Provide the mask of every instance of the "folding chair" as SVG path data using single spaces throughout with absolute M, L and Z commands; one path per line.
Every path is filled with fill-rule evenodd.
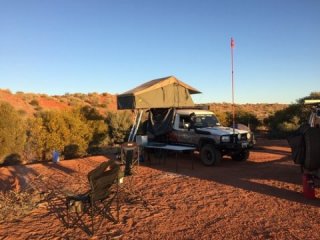
M 116 209 L 117 213 L 117 219 L 114 218 L 111 212 L 111 205 L 113 201 L 118 195 L 118 186 L 120 166 L 115 162 L 110 160 L 110 161 L 101 163 L 98 167 L 88 173 L 88 178 L 90 189 L 87 193 L 79 194 L 74 195 L 70 194 L 66 197 L 67 215 L 67 223 L 68 227 L 84 226 L 88 229 L 83 219 L 89 215 L 91 219 L 91 235 L 93 235 L 95 230 L 94 225 L 94 219 L 97 215 L 101 215 L 105 218 L 107 218 L 115 223 L 119 221 L 119 203 L 117 198 L 117 205 Z M 101 225 L 103 218 L 100 223 Z

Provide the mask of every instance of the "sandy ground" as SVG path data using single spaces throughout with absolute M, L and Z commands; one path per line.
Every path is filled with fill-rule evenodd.
M 206 167 L 201 164 L 198 155 L 179 154 L 179 165 L 178 172 L 175 171 L 175 160 L 169 156 L 165 164 L 161 163 L 156 159 L 141 164 L 137 174 L 133 176 L 134 191 L 140 193 L 147 205 L 138 199 L 131 201 L 121 201 L 120 222 L 115 224 L 105 219 L 93 237 L 89 236 L 83 227 L 67 228 L 64 221 L 65 210 L 63 201 L 53 200 L 45 201 L 29 214 L 19 220 L 2 222 L 0 226 L 0 239 L 320 239 L 320 208 L 319 192 L 317 195 L 318 199 L 312 200 L 305 199 L 302 195 L 301 176 L 299 167 L 293 163 L 290 157 L 290 151 L 285 141 L 258 140 L 257 146 L 252 152 L 247 162 L 235 162 L 225 157 L 219 166 L 211 167 Z M 0 168 L 1 188 L 5 190 L 11 188 L 19 189 L 34 177 L 40 174 L 46 179 L 46 187 L 57 189 L 67 186 L 74 189 L 73 184 L 80 184 L 79 191 L 86 188 L 86 173 L 108 158 L 98 156 L 82 159 L 63 161 L 58 164 L 49 163 Z M 190 169 L 192 156 L 194 160 L 194 169 Z

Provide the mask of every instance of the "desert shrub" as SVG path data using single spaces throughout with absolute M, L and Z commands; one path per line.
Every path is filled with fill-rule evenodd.
M 43 109 L 41 106 L 36 106 L 34 109 L 39 112 L 40 111 L 44 110 Z
M 13 94 L 12 93 L 10 89 L 0 89 L 0 90 L 9 94 Z
M 39 106 L 39 101 L 36 99 L 34 99 L 30 101 L 30 105 L 35 106 Z
M 120 111 L 118 112 L 109 112 L 108 111 L 106 120 L 108 127 L 108 132 L 110 139 L 111 143 L 119 143 L 123 142 L 128 135 L 132 124 L 132 116 L 130 112 L 128 111 Z
M 86 120 L 103 120 L 104 118 L 97 110 L 96 108 L 89 106 L 84 106 L 80 108 L 80 112 Z
M 108 127 L 104 120 L 104 117 L 98 112 L 96 108 L 88 106 L 85 106 L 79 109 L 81 114 L 85 119 L 92 137 L 90 142 L 89 144 L 91 148 L 94 147 L 98 147 L 102 146 L 107 145 L 110 141 L 108 133 Z
M 54 149 L 60 152 L 64 152 L 65 146 L 74 145 L 78 145 L 77 152 L 73 154 L 81 157 L 85 155 L 90 141 L 92 137 L 87 124 L 84 119 L 79 110 L 71 110 L 73 111 L 50 112 L 46 112 L 41 115 L 45 132 L 45 137 L 44 150 L 48 156 Z
M 263 121 L 269 127 L 269 133 L 270 137 L 281 138 L 287 137 L 289 135 L 299 127 L 302 123 L 307 123 L 312 106 L 303 104 L 305 99 L 320 99 L 320 92 L 311 92 L 310 95 L 297 100 L 295 104 L 292 104 L 285 108 L 276 112 L 271 116 L 270 116 Z
M 33 161 L 37 159 L 47 160 L 51 159 L 53 150 L 59 151 L 61 153 L 67 158 L 80 157 L 86 155 L 89 147 L 98 147 L 109 143 L 108 129 L 103 117 L 99 113 L 96 109 L 88 106 L 85 106 L 81 108 L 76 108 L 66 111 L 52 111 L 37 113 L 34 119 L 28 119 L 27 126 L 27 140 L 24 151 L 24 157 L 29 162 Z
M 0 103 L 0 141 L 1 145 L 0 150 L 0 164 L 3 163 L 5 157 L 12 154 L 19 154 L 22 152 L 25 142 L 25 125 L 18 113 L 10 104 L 6 103 Z
M 39 202 L 39 193 L 33 190 L 15 191 L 11 190 L 9 191 L 1 191 L 0 194 L 0 221 L 10 221 L 21 218 L 22 217 L 26 215 L 36 207 Z
M 260 122 L 255 114 L 241 110 L 239 111 L 237 111 L 235 117 L 235 122 L 238 123 L 240 123 L 249 126 L 252 131 L 255 131 L 256 129 L 260 124 Z M 230 112 L 226 113 L 226 119 L 227 125 L 225 126 L 232 126 L 233 124 L 233 118 L 232 113 L 228 113 Z
M 95 92 L 91 92 L 93 93 L 88 93 L 88 96 L 91 97 L 95 96 L 99 96 L 99 93 Z
M 76 107 L 81 105 L 82 103 L 83 102 L 79 99 L 74 97 L 69 97 L 71 98 L 68 98 L 66 102 L 67 102 L 69 106 Z
M 107 108 L 108 104 L 104 103 L 100 103 L 102 104 L 98 104 L 98 107 L 105 108 Z
M 44 148 L 46 139 L 46 135 L 44 130 L 43 121 L 41 117 L 39 116 L 40 117 L 36 117 L 28 119 L 27 118 L 26 131 L 26 143 L 24 147 L 24 158 L 26 162 L 32 162 L 35 160 L 40 160 L 44 151 Z
M 219 121 L 221 125 L 226 126 L 228 126 L 227 113 L 225 112 L 219 112 L 215 113 L 215 114 Z
M 310 96 L 307 96 L 297 100 L 297 101 L 299 104 L 303 104 L 304 102 L 304 100 L 309 99 L 320 99 L 320 92 L 312 92 L 308 95 Z
M 79 110 L 80 109 L 74 109 L 71 111 L 67 111 L 63 112 L 63 118 L 68 130 L 68 136 L 66 139 L 65 146 L 72 145 L 76 145 L 78 146 L 77 151 L 77 156 L 82 156 L 86 155 L 86 152 L 90 142 L 92 138 L 92 133 L 91 133 L 88 125 L 85 118 L 84 119 Z
M 47 99 L 51 99 L 51 97 L 46 94 L 40 94 L 40 96 Z
M 298 128 L 303 120 L 301 118 L 303 110 L 303 106 L 300 104 L 291 104 L 286 108 L 282 110 L 278 111 L 273 115 L 269 117 L 264 120 L 265 124 L 268 126 L 269 130 L 269 135 L 270 137 L 279 138 L 283 138 L 287 136 L 292 132 Z
M 18 112 L 19 115 L 22 116 L 26 116 L 27 114 L 27 112 L 23 109 L 19 109 Z
M 46 156 L 42 156 L 44 157 L 42 158 L 48 158 L 47 156 L 50 155 L 53 150 L 56 150 L 62 152 L 69 136 L 68 135 L 69 130 L 68 129 L 67 125 L 66 125 L 62 115 L 61 112 L 55 111 L 47 111 L 49 112 L 44 112 L 40 115 L 42 119 L 43 123 L 45 139 L 46 139 L 44 143 L 43 150 Z
M 104 120 L 88 120 L 87 124 L 92 134 L 92 136 L 91 140 L 89 144 L 91 147 L 94 146 L 96 146 L 95 147 L 108 145 L 110 142 L 110 140 L 108 132 L 108 127 Z

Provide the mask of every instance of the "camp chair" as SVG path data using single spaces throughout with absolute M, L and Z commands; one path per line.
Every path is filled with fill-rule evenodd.
M 94 219 L 96 215 L 101 215 L 105 218 L 107 218 L 115 223 L 119 221 L 119 204 L 117 200 L 117 219 L 115 219 L 111 213 L 111 205 L 114 199 L 117 198 L 118 192 L 118 179 L 120 167 L 118 164 L 113 161 L 110 161 L 102 163 L 96 168 L 88 173 L 88 178 L 90 189 L 87 193 L 79 194 L 74 195 L 70 194 L 66 197 L 67 215 L 67 223 L 68 227 L 82 226 L 82 225 L 88 229 L 86 225 L 83 220 L 86 215 L 91 217 L 91 234 L 94 235 Z M 108 166 L 110 168 L 107 170 Z M 100 224 L 103 222 L 101 220 Z

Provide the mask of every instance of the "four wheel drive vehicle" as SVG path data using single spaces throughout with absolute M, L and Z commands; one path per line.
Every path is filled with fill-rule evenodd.
M 221 160 L 223 155 L 229 155 L 233 160 L 240 161 L 244 161 L 248 159 L 249 155 L 249 150 L 253 147 L 254 141 L 254 137 L 248 128 L 245 130 L 235 129 L 221 126 L 221 125 L 215 115 L 211 112 L 206 110 L 190 109 L 177 109 L 174 114 L 172 130 L 167 133 L 167 140 L 171 143 L 195 146 L 199 150 L 201 159 L 204 165 L 213 165 L 218 164 Z

